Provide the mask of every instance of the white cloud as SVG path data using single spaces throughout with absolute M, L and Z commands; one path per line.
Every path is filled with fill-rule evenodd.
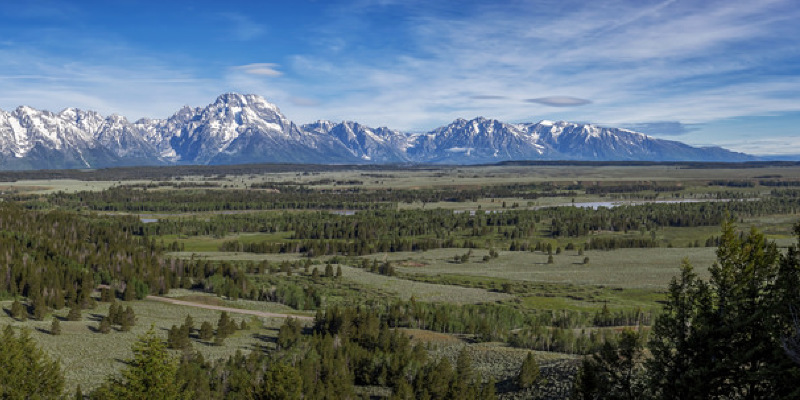
M 314 45 L 289 58 L 263 57 L 282 62 L 222 66 L 199 73 L 191 68 L 192 62 L 173 63 L 159 55 L 120 47 L 101 38 L 86 49 L 109 46 L 108 57 L 95 57 L 95 63 L 37 54 L 9 42 L 0 52 L 0 108 L 26 104 L 55 111 L 70 105 L 129 116 L 165 117 L 185 104 L 202 107 L 221 92 L 235 91 L 259 94 L 281 107 L 289 118 L 301 124 L 319 119 L 355 120 L 369 125 L 424 132 L 460 117 L 484 116 L 510 121 L 530 121 L 544 118 L 589 121 L 610 125 L 671 121 L 693 124 L 747 115 L 772 115 L 800 110 L 800 79 L 795 70 L 765 73 L 782 65 L 800 65 L 800 56 L 793 38 L 800 36 L 800 9 L 790 0 L 682 2 L 669 0 L 649 3 L 629 1 L 591 2 L 517 2 L 500 7 L 496 3 L 464 7 L 456 13 L 427 12 L 425 7 L 442 8 L 425 2 L 361 1 L 354 4 L 342 14 L 384 6 L 415 8 L 400 23 L 408 37 L 402 48 L 371 48 L 374 42 L 355 43 L 365 32 L 353 22 L 364 15 L 342 19 L 330 18 L 312 33 Z M 267 28 L 240 12 L 220 15 L 234 40 L 253 40 L 266 34 Z M 714 141 L 700 135 L 697 140 Z
M 283 74 L 277 69 L 279 64 L 271 63 L 255 63 L 234 67 L 234 69 L 240 70 L 247 74 L 254 75 L 259 75 L 263 76 L 274 77 L 280 76 Z

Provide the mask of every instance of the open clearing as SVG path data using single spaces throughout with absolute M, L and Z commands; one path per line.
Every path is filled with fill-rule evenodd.
M 220 315 L 219 311 L 153 301 L 121 302 L 117 304 L 131 305 L 136 312 L 137 324 L 128 332 L 113 330 L 108 335 L 96 332 L 100 317 L 108 314 L 109 303 L 99 303 L 94 310 L 84 310 L 82 321 L 65 321 L 67 309 L 54 312 L 61 320 L 62 335 L 55 336 L 48 334 L 53 318 L 48 316 L 44 321 L 29 320 L 22 322 L 12 319 L 4 311 L 0 317 L 0 326 L 10 325 L 27 330 L 46 352 L 56 355 L 60 361 L 65 375 L 67 392 L 73 392 L 79 383 L 85 392 L 104 382 L 111 373 L 122 369 L 124 361 L 132 357 L 131 344 L 153 325 L 158 335 L 166 337 L 167 331 L 174 325 L 181 325 L 187 314 L 192 316 L 196 330 L 205 320 L 216 326 Z M 239 350 L 245 353 L 264 347 L 270 347 L 284 318 L 265 318 L 231 315 L 236 322 L 247 321 L 249 329 L 237 332 L 225 340 L 224 346 L 216 346 L 192 339 L 193 348 L 202 353 L 207 360 L 225 358 Z M 10 301 L 0 302 L 4 309 L 10 309 Z
M 433 250 L 422 253 L 408 252 L 384 253 L 366 256 L 371 259 L 398 261 L 398 272 L 436 275 L 449 274 L 492 277 L 512 280 L 555 283 L 566 283 L 578 285 L 602 285 L 626 288 L 638 288 L 664 290 L 673 276 L 679 273 L 679 268 L 683 259 L 688 258 L 701 278 L 708 278 L 707 268 L 711 266 L 716 258 L 715 248 L 653 248 L 649 249 L 620 249 L 612 251 L 586 251 L 582 257 L 574 251 L 565 251 L 561 254 L 554 256 L 554 264 L 547 264 L 548 255 L 540 252 L 515 252 L 501 251 L 499 258 L 484 262 L 480 259 L 489 252 L 485 250 L 475 250 L 468 263 L 453 263 L 453 256 L 466 253 L 465 249 L 447 249 Z M 589 257 L 590 261 L 588 265 L 583 264 L 584 257 Z M 408 267 L 409 261 L 422 266 Z

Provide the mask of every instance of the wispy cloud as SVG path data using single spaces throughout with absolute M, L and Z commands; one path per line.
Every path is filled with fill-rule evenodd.
M 507 99 L 507 96 L 497 95 L 474 95 L 470 96 L 471 99 L 480 100 L 502 100 Z
M 294 70 L 314 85 L 321 102 L 319 107 L 298 111 L 299 116 L 321 113 L 409 129 L 424 129 L 448 122 L 451 118 L 484 115 L 509 120 L 530 120 L 540 118 L 562 118 L 622 124 L 674 121 L 691 124 L 742 115 L 767 115 L 800 110 L 800 81 L 792 74 L 762 72 L 800 59 L 796 46 L 785 39 L 800 34 L 797 26 L 786 22 L 800 18 L 800 9 L 787 0 L 749 1 L 688 3 L 672 1 L 653 3 L 625 2 L 516 3 L 518 8 L 485 7 L 472 13 L 417 15 L 408 21 L 415 51 L 395 54 L 376 53 L 374 58 L 353 60 L 305 54 L 295 57 Z M 531 93 L 571 93 L 569 97 L 549 95 L 529 100 L 555 109 L 533 109 L 523 99 L 529 99 Z
M 532 103 L 536 103 L 553 107 L 571 107 L 587 105 L 592 103 L 591 100 L 572 97 L 566 96 L 550 96 L 548 97 L 525 99 L 525 102 Z
M 278 64 L 272 63 L 255 63 L 235 67 L 233 68 L 243 72 L 247 74 L 264 76 L 273 77 L 281 76 L 283 74 L 277 68 L 279 67 Z
M 707 123 L 742 116 L 776 116 L 800 111 L 800 52 L 795 38 L 800 37 L 800 9 L 794 0 L 711 0 L 702 2 L 613 0 L 608 2 L 562 1 L 529 1 L 497 3 L 376 0 L 353 0 L 320 5 L 327 13 L 305 26 L 290 23 L 280 26 L 282 36 L 269 37 L 275 47 L 258 47 L 273 27 L 256 15 L 227 11 L 211 17 L 233 40 L 211 41 L 203 52 L 214 53 L 213 46 L 227 46 L 235 57 L 203 59 L 205 53 L 187 51 L 195 60 L 182 60 L 185 54 L 175 50 L 136 47 L 116 38 L 86 34 L 80 43 L 56 56 L 24 43 L 25 38 L 11 37 L 0 48 L 0 108 L 23 104 L 52 109 L 75 105 L 129 116 L 166 116 L 182 104 L 204 105 L 222 91 L 259 93 L 280 106 L 289 118 L 301 123 L 319 119 L 348 120 L 412 131 L 426 131 L 460 117 L 486 116 L 514 122 L 556 119 L 597 122 L 605 125 L 635 127 L 650 134 L 691 139 L 698 143 L 718 142 L 723 136 L 710 136 Z M 73 42 L 75 37 L 62 38 L 59 32 L 49 32 L 48 47 Z M 274 62 L 246 64 L 254 59 Z
M 650 135 L 661 136 L 679 136 L 698 131 L 701 128 L 697 125 L 684 124 L 678 121 L 659 121 L 654 122 L 631 124 L 623 126 L 625 128 Z
M 144 117 L 166 118 L 184 104 L 201 104 L 210 100 L 223 91 L 224 86 L 196 76 L 190 72 L 160 64 L 157 59 L 144 57 L 128 57 L 124 65 L 85 63 L 21 49 L 1 49 L 0 54 L 0 70 L 5 73 L 0 78 L 0 107 L 7 110 L 23 105 L 56 112 L 67 107 L 74 107 L 95 110 L 107 115 L 114 113 L 133 119 Z

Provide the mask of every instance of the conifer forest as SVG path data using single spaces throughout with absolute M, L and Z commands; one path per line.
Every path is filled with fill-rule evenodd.
M 800 166 L 795 163 L 704 164 L 700 163 L 583 163 L 577 162 L 467 166 L 323 166 L 263 165 L 125 168 L 100 170 L 2 172 L 0 184 L 0 399 L 800 399 Z

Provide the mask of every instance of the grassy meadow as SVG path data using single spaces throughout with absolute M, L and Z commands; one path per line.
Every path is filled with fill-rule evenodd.
M 268 229 L 258 226 L 270 215 L 302 214 L 316 216 L 305 222 L 345 243 L 353 240 L 349 230 L 359 223 L 325 219 L 377 192 L 387 198 L 384 210 L 399 213 L 419 211 L 419 218 L 434 218 L 423 212 L 442 209 L 461 213 L 518 211 L 532 213 L 558 206 L 612 206 L 675 201 L 707 202 L 704 218 L 732 199 L 778 207 L 776 211 L 758 209 L 731 215 L 741 232 L 755 227 L 783 248 L 795 243 L 793 228 L 800 218 L 800 205 L 792 193 L 800 181 L 799 166 L 768 165 L 758 168 L 654 164 L 641 166 L 597 165 L 476 166 L 370 170 L 353 167 L 293 172 L 280 171 L 239 175 L 213 173 L 130 180 L 28 179 L 0 183 L 0 193 L 30 209 L 67 211 L 84 217 L 138 215 L 143 219 L 139 233 L 164 222 L 211 221 L 218 218 L 236 228 L 214 234 L 188 234 L 173 227 L 147 237 L 165 260 L 205 263 L 206 272 L 221 264 L 237 272 L 236 295 L 220 290 L 227 276 L 212 271 L 162 295 L 199 304 L 309 317 L 330 307 L 362 307 L 414 300 L 434 309 L 439 306 L 469 309 L 479 316 L 510 309 L 519 321 L 546 321 L 540 315 L 553 315 L 553 326 L 539 327 L 543 332 L 568 331 L 577 339 L 602 330 L 621 331 L 628 322 L 598 323 L 592 317 L 603 310 L 621 314 L 643 311 L 656 315 L 662 306 L 670 280 L 680 272 L 681 263 L 687 259 L 701 279 L 709 279 L 708 269 L 717 259 L 713 239 L 720 234 L 720 225 L 701 222 L 686 225 L 638 216 L 629 218 L 642 227 L 634 230 L 597 229 L 579 236 L 555 236 L 550 231 L 558 215 L 539 219 L 520 242 L 549 244 L 551 249 L 511 250 L 510 227 L 498 226 L 484 235 L 435 231 L 409 235 L 400 239 L 454 239 L 453 245 L 414 251 L 378 251 L 359 254 L 311 254 L 300 252 L 221 251 L 226 242 L 236 241 L 244 245 L 296 242 L 294 228 Z M 131 354 L 130 345 L 152 326 L 165 338 L 169 329 L 191 314 L 196 330 L 204 320 L 216 325 L 220 311 L 147 300 L 120 303 L 134 308 L 138 320 L 130 332 L 97 333 L 100 318 L 108 313 L 108 302 L 84 311 L 80 321 L 66 321 L 67 309 L 53 311 L 44 321 L 11 319 L 11 297 L 3 296 L 0 324 L 27 330 L 43 349 L 61 362 L 69 392 L 79 385 L 87 392 L 121 369 Z M 455 365 L 457 354 L 466 348 L 476 370 L 495 379 L 500 398 L 566 398 L 582 355 L 513 346 L 510 341 L 484 340 L 478 334 L 406 327 L 400 329 L 415 343 L 423 343 L 432 358 L 448 358 Z M 261 210 L 265 202 L 187 212 L 92 210 L 71 194 L 86 196 L 122 189 L 146 197 L 148 193 L 206 193 L 239 190 L 277 198 L 299 193 Z M 210 360 L 223 359 L 237 352 L 272 351 L 282 319 L 231 314 L 237 322 L 247 321 L 248 329 L 234 333 L 221 347 L 192 338 L 192 348 Z M 533 351 L 542 369 L 542 380 L 532 388 L 518 391 L 512 381 L 528 351 Z M 622 247 L 609 250 L 586 249 L 591 239 L 651 240 L 655 247 Z M 349 196 L 351 203 L 333 206 L 327 203 L 291 208 L 317 193 L 328 199 Z M 318 305 L 299 307 L 288 296 L 315 298 Z M 504 333 L 506 339 L 531 327 L 519 322 Z M 49 332 L 53 316 L 61 320 L 62 333 L 56 337 Z M 386 388 L 364 388 L 378 398 L 389 396 Z M 554 317 L 560 312 L 578 315 L 565 322 Z M 436 194 L 430 202 L 414 198 L 418 193 Z M 69 201 L 55 203 L 53 194 L 63 194 Z M 341 276 L 319 276 L 328 267 Z M 590 215 L 576 224 L 595 224 Z M 482 193 L 476 197 L 459 198 L 462 193 Z M 598 187 L 616 188 L 607 192 L 591 190 Z M 245 214 L 248 225 L 233 217 Z M 494 187 L 509 195 L 492 195 Z M 474 239 L 474 248 L 460 245 Z M 125 204 L 129 199 L 119 198 L 115 204 Z M 660 186 L 676 189 L 661 192 Z

